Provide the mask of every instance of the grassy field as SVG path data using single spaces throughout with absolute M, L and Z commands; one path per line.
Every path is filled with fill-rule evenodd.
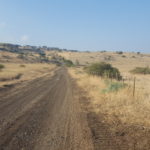
M 2 86 L 7 85 L 29 80 L 45 75 L 47 73 L 48 73 L 55 68 L 55 65 L 46 64 L 42 63 L 28 64 L 22 63 L 24 64 L 18 63 L 0 63 L 4 65 L 4 67 L 0 72 L 0 87 L 4 87 Z M 17 79 L 17 76 L 21 76 L 19 77 Z
M 140 125 L 146 126 L 150 126 L 150 115 L 149 117 L 148 113 L 150 110 L 150 92 L 149 94 L 150 86 L 150 76 L 145 77 L 145 78 L 141 77 L 141 80 L 139 80 L 140 76 L 137 80 L 135 90 L 135 95 L 133 98 L 133 80 L 130 80 L 124 81 L 127 85 L 126 87 L 117 91 L 113 92 L 104 92 L 106 93 L 102 92 L 109 87 L 108 86 L 105 82 L 109 81 L 107 80 L 109 79 L 103 79 L 99 77 L 93 76 L 91 76 L 87 74 L 81 69 L 71 69 L 70 72 L 73 77 L 77 79 L 78 85 L 84 89 L 89 95 L 92 99 L 91 103 L 93 104 L 95 111 L 96 112 L 100 112 L 108 115 L 104 116 L 109 118 L 106 119 L 110 119 L 113 120 L 112 118 L 116 116 L 121 120 L 121 122 L 135 125 L 139 124 Z M 115 83 L 117 81 L 110 81 L 108 82 L 113 82 Z
M 64 57 L 64 58 L 72 60 L 75 63 L 77 59 L 81 65 L 87 65 L 91 63 L 98 62 L 102 62 L 102 61 L 111 63 L 114 66 L 118 68 L 119 68 L 122 73 L 125 73 L 130 70 L 137 66 L 140 67 L 144 67 L 148 65 L 150 65 L 150 54 L 146 54 L 128 53 L 124 52 L 123 54 L 118 54 L 115 52 L 61 52 L 58 54 Z
M 0 64 L 4 65 L 4 68 L 0 70 L 0 87 L 3 87 L 9 85 L 15 84 L 20 82 L 25 81 L 31 80 L 40 76 L 44 75 L 49 72 L 55 68 L 55 65 L 42 62 L 41 64 L 40 56 L 38 53 L 28 52 L 27 54 L 15 53 L 10 52 L 6 51 L 0 51 Z
M 83 89 L 84 92 L 83 97 L 88 97 L 87 103 L 89 103 L 88 110 L 95 113 L 103 124 L 107 126 L 112 136 L 118 139 L 120 145 L 125 144 L 128 148 L 126 149 L 133 149 L 134 145 L 137 149 L 141 149 L 145 148 L 147 150 L 150 148 L 150 133 L 149 135 L 150 129 L 150 118 L 149 114 L 150 110 L 150 76 L 140 76 L 136 79 L 135 96 L 133 96 L 133 80 L 129 80 L 125 81 L 126 87 L 122 88 L 121 87 L 118 91 L 102 92 L 110 87 L 105 82 L 116 83 L 116 81 L 111 81 L 107 79 L 103 79 L 95 76 L 91 76 L 87 74 L 80 68 L 69 69 L 70 75 L 75 79 L 76 79 L 78 86 Z M 100 130 L 99 128 L 95 130 Z M 81 100 L 84 101 L 84 99 Z
M 129 71 L 136 67 L 145 67 L 150 65 L 150 58 L 148 54 L 142 54 L 140 55 L 135 53 L 129 53 L 125 53 L 126 57 L 123 57 L 118 54 L 114 53 L 106 52 L 105 54 L 96 52 L 98 53 L 62 53 L 61 55 L 66 58 L 73 60 L 74 62 L 77 58 L 81 65 L 87 65 L 95 62 L 99 62 L 104 61 L 111 64 L 119 69 L 123 77 L 124 81 L 117 81 L 99 77 L 95 76 L 89 75 L 84 71 L 83 67 L 71 68 L 69 71 L 71 75 L 77 82 L 78 86 L 82 88 L 85 93 L 84 93 L 89 99 L 89 108 L 100 117 L 100 120 L 106 124 L 111 132 L 113 136 L 118 137 L 118 132 L 123 139 L 121 144 L 126 143 L 130 149 L 133 149 L 133 143 L 135 143 L 137 149 L 150 149 L 150 140 L 149 142 L 150 136 L 150 118 L 149 114 L 150 110 L 150 75 L 133 74 Z M 121 84 L 125 84 L 124 89 L 119 86 L 118 90 L 111 90 L 112 87 L 120 85 Z M 110 54 L 113 59 L 111 60 L 105 60 L 106 56 L 108 57 Z M 135 79 L 135 92 L 133 97 L 134 83 L 134 77 Z M 132 57 L 134 54 L 135 57 Z

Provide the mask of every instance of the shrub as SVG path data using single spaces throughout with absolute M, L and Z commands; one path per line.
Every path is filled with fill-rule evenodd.
M 117 54 L 123 54 L 123 52 L 121 51 L 116 51 Z
M 136 74 L 150 74 L 150 68 L 148 67 L 137 67 L 132 70 L 129 72 Z
M 138 56 L 140 53 L 141 52 L 137 52 Z
M 110 61 L 112 60 L 112 56 L 108 56 L 103 58 L 105 59 L 103 60 Z
M 67 67 L 71 67 L 74 66 L 73 62 L 70 60 L 68 60 L 64 59 L 64 62 Z
M 23 74 L 20 73 L 15 76 L 8 78 L 0 78 L 0 81 L 5 81 L 16 80 L 17 78 L 17 80 L 21 78 Z
M 105 81 L 105 83 L 107 86 L 107 88 L 102 90 L 103 93 L 114 92 L 116 92 L 121 89 L 126 87 L 126 84 L 119 82 L 115 82 Z
M 4 69 L 6 67 L 2 64 L 0 64 L 0 70 Z
M 40 52 L 42 53 L 39 53 L 40 57 L 46 57 L 46 54 L 44 52 Z
M 101 50 L 103 51 L 99 51 L 102 53 L 108 52 L 105 50 Z
M 20 73 L 13 78 L 14 79 L 20 79 L 23 74 Z
M 123 55 L 121 56 L 124 58 L 127 56 Z
M 25 65 L 21 64 L 20 67 L 24 67 L 22 68 L 27 67 Z
M 118 69 L 114 67 L 111 66 L 111 64 L 103 62 L 99 63 L 96 63 L 92 64 L 89 66 L 85 68 L 86 72 L 89 74 L 95 75 L 103 77 L 113 78 L 118 80 L 122 79 L 122 78 Z

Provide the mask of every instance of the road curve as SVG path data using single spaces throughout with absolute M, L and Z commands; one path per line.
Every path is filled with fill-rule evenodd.
M 75 94 L 74 94 L 72 82 L 65 68 L 62 68 L 57 70 L 53 76 L 47 75 L 43 77 L 34 80 L 22 86 L 18 89 L 14 89 L 1 94 L 0 95 L 0 149 L 3 150 L 67 150 L 94 150 L 93 146 L 85 114 L 81 111 L 79 102 Z

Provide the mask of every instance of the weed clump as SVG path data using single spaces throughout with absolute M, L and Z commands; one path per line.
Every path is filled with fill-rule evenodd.
M 122 79 L 122 75 L 121 77 L 119 70 L 116 68 L 111 66 L 111 64 L 103 62 L 99 63 L 95 63 L 90 65 L 86 67 L 85 68 L 85 69 L 88 74 L 95 75 L 103 77 L 105 77 L 113 79 L 121 80 Z
M 105 83 L 107 86 L 107 88 L 103 89 L 102 92 L 103 93 L 116 92 L 121 89 L 126 87 L 126 84 L 119 82 L 113 82 L 106 80 Z
M 6 67 L 2 64 L 0 64 L 0 71 Z
M 148 67 L 137 67 L 132 70 L 129 72 L 136 74 L 150 74 L 150 68 Z
M 25 68 L 23 67 L 27 67 L 25 65 L 21 64 L 20 67 Z
M 127 55 L 122 55 L 123 58 L 127 57 L 125 56 Z
M 121 51 L 116 51 L 117 54 L 123 54 L 123 52 Z
M 68 67 L 73 67 L 74 65 L 72 61 L 70 60 L 64 59 L 64 64 Z

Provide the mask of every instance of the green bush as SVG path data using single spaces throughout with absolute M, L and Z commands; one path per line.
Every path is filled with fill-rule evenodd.
M 4 69 L 6 67 L 2 64 L 0 64 L 0 70 Z
M 123 52 L 121 51 L 116 51 L 117 54 L 123 54 Z
M 71 67 L 74 66 L 73 62 L 70 60 L 68 60 L 64 59 L 64 62 L 67 67 Z
M 138 56 L 140 53 L 141 52 L 137 52 Z
M 115 92 L 121 89 L 126 87 L 126 84 L 119 82 L 115 82 L 105 81 L 105 83 L 107 86 L 107 88 L 102 90 L 103 93 L 114 92 Z
M 86 72 L 89 74 L 95 75 L 103 77 L 113 78 L 114 79 L 121 80 L 122 78 L 118 69 L 114 67 L 111 66 L 111 64 L 103 62 L 99 63 L 96 63 L 92 64 L 85 68 Z
M 129 72 L 136 74 L 150 74 L 150 68 L 148 67 L 137 67 L 132 70 Z

